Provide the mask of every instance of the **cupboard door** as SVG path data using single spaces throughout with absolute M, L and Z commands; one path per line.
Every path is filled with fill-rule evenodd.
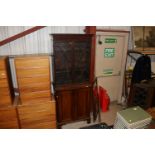
M 17 107 L 20 123 L 22 129 L 49 129 L 56 128 L 56 118 L 55 113 L 56 115 L 55 108 L 55 102 L 48 100 L 50 101 L 37 102 L 36 100 L 33 104 L 29 103 L 31 104 L 20 105 Z
M 60 123 L 71 122 L 73 118 L 72 116 L 73 110 L 72 95 L 72 91 L 60 91 L 62 92 L 58 92 L 56 93 L 57 107 L 57 113 L 58 123 Z
M 83 119 L 87 119 L 87 118 L 89 119 L 90 112 L 91 96 L 91 88 L 87 87 L 88 88 L 82 88 L 74 91 L 76 91 L 75 95 L 76 94 L 74 97 L 74 103 L 76 103 L 75 105 L 76 115 L 76 119 L 78 120 Z

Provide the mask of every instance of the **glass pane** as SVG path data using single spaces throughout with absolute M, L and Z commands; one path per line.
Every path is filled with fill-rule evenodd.
M 80 82 L 78 83 L 89 81 L 89 75 L 90 67 L 89 69 L 90 63 L 90 42 L 88 41 L 84 41 L 82 42 L 76 42 L 74 48 L 74 54 L 76 61 L 74 61 L 74 69 L 75 75 L 73 81 L 76 82 Z
M 55 74 L 56 72 L 55 79 L 57 81 L 55 81 L 57 85 L 65 84 L 80 83 L 89 81 L 90 67 L 90 41 L 85 40 L 83 41 L 75 40 L 74 38 L 74 41 L 67 41 L 63 40 L 59 41 L 54 41 L 53 46 L 54 44 L 54 50 L 55 58 L 54 56 L 55 62 Z

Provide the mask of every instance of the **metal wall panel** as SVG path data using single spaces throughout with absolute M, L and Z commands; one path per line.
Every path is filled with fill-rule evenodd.
M 6 39 L 8 36 L 8 27 L 2 26 L 0 26 L 0 40 Z M 0 47 L 0 55 L 8 55 L 10 53 L 11 49 L 10 48 L 10 44 L 6 44 L 6 45 Z
M 49 34 L 58 33 L 84 33 L 84 26 L 50 26 L 39 30 L 33 33 L 9 43 L 6 45 L 0 47 L 0 55 L 14 55 L 31 54 L 46 53 L 50 53 L 52 52 L 51 43 L 51 38 Z M 33 27 L 34 26 L 3 26 L 1 27 L 0 28 L 0 40 L 2 40 L 19 33 L 23 31 L 27 30 Z
M 22 38 L 20 38 L 14 41 L 9 43 L 10 45 L 11 51 L 10 49 L 10 54 L 8 55 L 15 55 L 13 54 L 18 55 L 20 55 L 22 52 L 24 55 L 25 51 L 25 41 L 23 36 Z M 8 27 L 8 37 L 11 36 L 12 36 L 24 31 L 24 27 L 20 26 L 12 26 Z

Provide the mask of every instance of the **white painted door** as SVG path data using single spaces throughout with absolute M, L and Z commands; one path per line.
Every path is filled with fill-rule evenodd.
M 106 89 L 110 97 L 111 101 L 116 101 L 121 102 L 122 91 L 123 83 L 124 72 L 126 59 L 127 50 L 128 40 L 128 33 L 118 32 L 99 32 L 97 33 L 96 42 L 96 57 L 95 74 L 97 78 L 98 76 L 98 84 L 102 86 L 102 87 Z

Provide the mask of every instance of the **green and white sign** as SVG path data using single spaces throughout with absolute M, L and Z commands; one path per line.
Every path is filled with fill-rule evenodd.
M 104 69 L 103 72 L 104 75 L 112 75 L 113 73 L 113 69 Z
M 117 39 L 115 38 L 105 38 L 105 43 L 117 43 Z
M 104 51 L 104 57 L 107 58 L 113 58 L 115 55 L 115 48 L 105 48 Z

